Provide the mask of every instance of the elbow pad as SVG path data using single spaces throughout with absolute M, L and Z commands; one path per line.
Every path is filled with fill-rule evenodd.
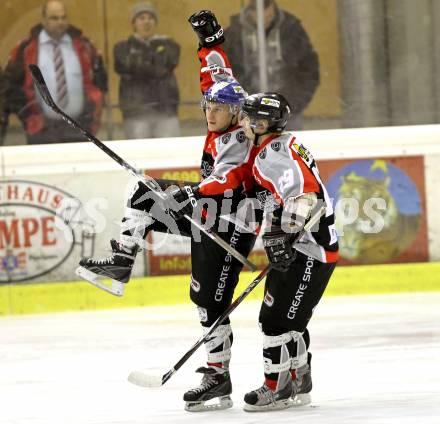
M 294 232 L 300 231 L 304 226 L 306 222 L 310 217 L 312 212 L 317 205 L 318 201 L 316 193 L 310 192 L 295 198 L 291 197 L 287 199 L 284 203 L 282 226 L 286 226 L 285 231 Z

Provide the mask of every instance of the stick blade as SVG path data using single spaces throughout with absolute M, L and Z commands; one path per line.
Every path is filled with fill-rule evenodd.
M 58 109 L 58 108 L 53 99 L 48 89 L 45 81 L 40 69 L 37 65 L 30 64 L 29 67 L 33 80 L 43 100 L 49 107 L 53 108 Z
M 152 375 L 148 375 L 142 372 L 138 371 L 132 371 L 128 377 L 128 381 L 133 384 L 138 386 L 145 387 L 155 388 L 163 386 L 163 380 L 162 376 Z

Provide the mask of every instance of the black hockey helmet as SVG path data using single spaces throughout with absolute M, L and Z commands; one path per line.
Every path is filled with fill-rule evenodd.
M 286 126 L 292 110 L 287 100 L 280 94 L 273 92 L 265 92 L 251 95 L 247 97 L 242 107 L 242 114 L 247 117 L 252 121 L 262 120 L 263 119 L 268 121 L 268 132 L 282 132 Z

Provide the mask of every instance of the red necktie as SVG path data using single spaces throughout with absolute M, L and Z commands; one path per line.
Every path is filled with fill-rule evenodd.
M 68 96 L 66 78 L 63 58 L 61 50 L 59 43 L 54 42 L 53 52 L 54 56 L 54 61 L 56 80 L 57 96 L 57 103 L 60 108 L 65 108 L 68 104 Z

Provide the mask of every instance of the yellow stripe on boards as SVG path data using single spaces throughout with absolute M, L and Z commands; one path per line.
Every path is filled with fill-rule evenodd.
M 121 298 L 115 297 L 96 288 L 85 282 L 0 285 L 0 315 L 13 315 L 70 311 L 121 308 L 190 303 L 189 292 L 189 276 L 175 276 L 149 277 L 134 279 L 126 286 L 126 294 Z M 414 264 L 374 265 L 337 267 L 324 295 L 351 295 L 374 294 L 427 291 L 440 291 L 440 263 L 420 263 Z M 240 294 L 258 273 L 243 272 L 235 294 Z M 252 299 L 262 299 L 263 281 L 248 297 Z

